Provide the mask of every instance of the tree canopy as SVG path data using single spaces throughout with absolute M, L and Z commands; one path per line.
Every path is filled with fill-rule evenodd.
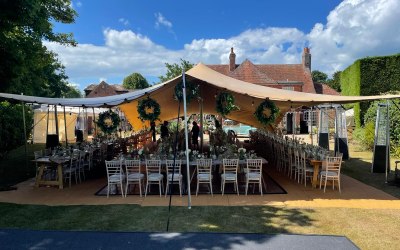
M 185 72 L 192 68 L 195 65 L 191 63 L 190 62 L 180 58 L 181 62 L 180 64 L 175 63 L 173 64 L 165 63 L 167 70 L 166 74 L 163 76 L 159 76 L 160 82 L 165 82 L 178 76 L 182 74 L 182 70 L 185 69 Z
M 59 62 L 55 53 L 51 52 L 43 45 L 43 41 L 55 42 L 62 44 L 75 46 L 76 42 L 73 39 L 71 33 L 55 33 L 53 30 L 53 22 L 72 23 L 77 13 L 72 9 L 70 0 L 2 0 L 0 3 L 0 57 L 0 92 L 6 92 L 19 94 L 21 92 L 27 95 L 33 95 L 53 97 L 60 97 L 65 95 L 70 89 L 68 84 L 64 66 Z
M 333 75 L 331 79 L 328 79 L 327 84 L 329 86 L 333 89 L 337 91 L 337 92 L 341 92 L 340 78 L 341 72 L 342 71 L 336 71 Z
M 318 83 L 325 83 L 327 81 L 328 77 L 329 76 L 325 73 L 317 70 L 313 70 L 315 71 L 312 71 L 312 78 L 313 82 Z
M 132 74 L 124 78 L 123 83 L 123 87 L 127 89 L 142 89 L 146 88 L 150 86 L 146 79 L 139 73 L 132 73 Z

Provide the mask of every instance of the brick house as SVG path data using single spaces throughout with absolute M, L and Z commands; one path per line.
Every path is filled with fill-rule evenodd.
M 249 60 L 247 59 L 240 64 L 236 64 L 236 56 L 232 47 L 229 57 L 229 64 L 215 65 L 206 65 L 210 68 L 218 72 L 233 78 L 259 85 L 287 90 L 319 94 L 340 95 L 334 90 L 325 84 L 317 83 L 313 83 L 311 72 L 311 54 L 309 48 L 304 48 L 302 55 L 302 62 L 299 64 L 254 64 Z M 316 124 L 317 117 L 314 113 L 308 112 L 309 108 L 304 106 L 301 110 L 297 110 L 296 115 L 296 127 L 300 126 L 300 133 L 306 133 L 309 129 L 307 123 L 310 113 L 312 116 L 314 127 Z M 293 118 L 293 113 L 287 113 L 283 120 L 283 125 L 289 134 L 293 129 L 292 123 L 286 123 Z
M 129 90 L 125 89 L 122 85 L 116 84 L 111 85 L 105 82 L 106 81 L 102 81 L 98 84 L 92 84 L 87 87 L 84 89 L 85 95 L 86 98 L 101 97 L 115 95 L 121 94 L 129 92 Z

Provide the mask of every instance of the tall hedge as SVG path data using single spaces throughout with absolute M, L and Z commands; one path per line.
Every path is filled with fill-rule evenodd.
M 400 91 L 400 54 L 395 55 L 389 56 L 369 57 L 358 60 L 342 72 L 341 77 L 341 86 L 343 95 L 359 95 L 363 96 L 370 95 L 379 95 L 379 94 L 391 91 Z M 360 127 L 363 122 L 365 113 L 369 107 L 369 103 L 366 102 L 354 105 L 354 110 L 356 127 Z

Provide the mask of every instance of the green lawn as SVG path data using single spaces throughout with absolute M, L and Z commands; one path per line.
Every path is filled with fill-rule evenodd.
M 190 210 L 184 207 L 172 207 L 170 226 L 170 232 L 227 232 L 250 233 L 265 233 L 276 234 L 280 233 L 301 234 L 345 235 L 362 249 L 396 249 L 397 236 L 400 229 L 400 214 L 398 210 L 341 209 L 331 208 L 298 209 L 266 206 L 214 207 L 194 207 Z M 105 231 L 137 231 L 166 232 L 168 207 L 141 207 L 137 205 L 78 206 L 56 206 L 22 205 L 0 203 L 0 228 L 16 228 L 48 230 L 82 230 Z

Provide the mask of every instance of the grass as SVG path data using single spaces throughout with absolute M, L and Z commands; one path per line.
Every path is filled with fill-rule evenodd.
M 340 209 L 334 208 L 290 209 L 281 207 L 261 206 L 244 206 L 240 207 L 194 207 L 190 210 L 183 207 L 173 207 L 170 220 L 170 232 L 226 232 L 249 233 L 263 233 L 276 234 L 280 233 L 299 234 L 344 235 L 349 238 L 362 249 L 397 249 L 395 243 L 398 239 L 397 234 L 400 229 L 400 213 L 396 210 Z M 166 231 L 168 208 L 164 207 L 141 207 L 137 205 L 78 206 L 57 206 L 23 205 L 0 203 L 0 214 L 7 215 L 0 218 L 0 228 L 15 228 L 45 230 L 121 231 L 158 232 Z
M 350 151 L 350 159 L 345 161 L 342 169 L 344 174 L 360 181 L 381 190 L 394 196 L 400 199 L 400 188 L 397 186 L 391 184 L 385 183 L 385 173 L 371 173 L 371 166 L 372 162 L 373 152 L 358 150 L 357 145 L 349 145 Z M 391 169 L 394 170 L 395 166 L 394 162 L 397 160 L 392 157 L 391 160 Z M 389 181 L 393 181 L 394 177 L 393 173 L 391 173 L 388 178 Z

